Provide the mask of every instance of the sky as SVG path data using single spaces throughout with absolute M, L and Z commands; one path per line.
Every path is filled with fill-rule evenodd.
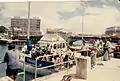
M 92 34 L 100 34 L 104 33 L 105 28 L 113 26 L 120 26 L 120 2 L 119 4 L 118 0 L 96 0 L 88 1 L 88 0 L 84 2 L 78 1 L 74 1 L 74 0 L 72 1 L 59 1 L 61 2 L 55 1 L 35 1 L 37 2 L 33 1 L 31 3 L 31 8 L 30 17 L 37 17 L 41 19 L 41 31 L 44 32 L 45 32 L 47 28 L 63 28 L 67 31 L 75 32 L 80 33 L 82 32 L 81 30 L 82 28 L 82 18 L 83 18 L 83 33 Z M 14 17 L 15 16 L 27 17 L 28 9 L 28 3 L 26 2 L 0 2 L 0 25 L 3 25 L 7 27 L 10 27 L 10 18 Z

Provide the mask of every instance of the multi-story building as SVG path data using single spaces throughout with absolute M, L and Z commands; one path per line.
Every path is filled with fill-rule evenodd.
M 115 35 L 120 35 L 120 26 L 116 26 L 107 28 L 106 27 L 105 34 L 110 35 L 117 34 Z
M 15 18 L 11 18 L 11 28 L 14 36 L 27 36 L 28 32 L 27 34 L 28 30 L 28 18 L 27 18 L 13 17 Z M 38 18 L 33 18 L 31 19 L 30 20 L 30 36 L 40 36 L 41 35 L 40 28 L 40 24 L 41 20 Z

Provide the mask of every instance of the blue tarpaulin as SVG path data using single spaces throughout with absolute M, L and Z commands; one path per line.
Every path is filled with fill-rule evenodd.
M 37 65 L 43 67 L 51 65 L 55 64 L 53 62 L 45 61 L 37 60 Z M 25 57 L 25 62 L 27 63 L 34 64 L 35 66 L 36 60 L 34 59 L 29 57 Z

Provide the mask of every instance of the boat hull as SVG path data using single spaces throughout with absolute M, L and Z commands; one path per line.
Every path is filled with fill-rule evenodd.
M 52 74 L 52 71 L 48 69 L 39 69 L 38 67 L 37 72 L 37 74 L 40 75 L 47 75 Z M 31 65 L 26 63 L 25 66 L 25 71 L 31 73 L 35 74 L 35 67 Z M 20 62 L 19 61 L 20 69 L 24 70 L 23 64 L 24 63 Z
M 81 49 L 78 47 L 70 47 L 70 48 L 71 51 L 75 51 L 79 53 L 81 52 Z M 90 50 L 86 51 L 88 52 L 88 56 L 90 56 L 91 51 Z

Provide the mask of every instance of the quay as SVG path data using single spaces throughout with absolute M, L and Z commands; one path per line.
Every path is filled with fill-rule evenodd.
M 92 70 L 90 68 L 88 64 L 87 71 L 87 78 L 86 80 L 82 79 L 80 79 L 76 78 L 75 73 L 76 75 L 75 71 L 76 73 L 76 66 L 73 66 L 71 69 L 62 71 L 58 73 L 54 73 L 54 74 L 43 77 L 37 78 L 36 81 L 59 81 L 63 78 L 64 75 L 70 75 L 72 76 L 72 80 L 70 81 L 120 81 L 119 74 L 120 76 L 120 59 L 111 58 L 111 60 L 105 61 L 101 61 L 101 57 L 99 58 L 97 58 L 97 62 L 95 66 Z M 104 65 L 99 65 L 101 63 Z M 36 80 L 33 80 L 31 81 L 35 81 Z
M 0 44 L 5 44 L 9 43 L 22 44 L 26 42 L 26 40 L 19 40 L 15 39 L 17 40 L 5 39 L 0 39 Z
M 0 78 L 0 81 L 14 81 L 9 77 L 5 76 L 5 77 Z

